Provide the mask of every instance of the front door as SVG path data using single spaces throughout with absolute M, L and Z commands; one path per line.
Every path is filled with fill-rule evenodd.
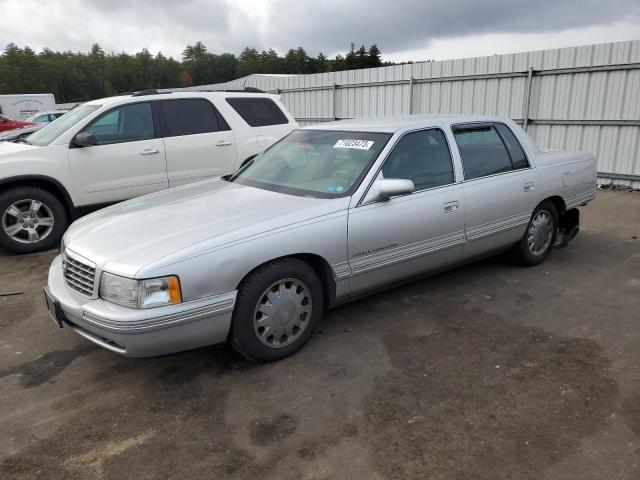
M 437 128 L 407 133 L 403 136 L 386 159 L 379 176 L 386 178 L 411 179 L 414 183 L 415 189 L 414 193 L 358 206 L 350 210 L 348 228 L 351 277 L 351 292 L 355 293 L 382 286 L 428 272 L 454 265 L 460 260 L 464 244 L 465 206 L 463 186 L 455 181 L 454 169 L 447 141 L 442 131 Z
M 107 112 L 93 120 L 84 130 L 94 134 L 97 140 L 98 145 L 79 148 L 71 146 L 69 150 L 69 166 L 72 179 L 80 204 L 85 205 L 116 202 L 138 196 L 168 187 L 164 147 L 163 140 L 158 133 L 151 102 L 141 102 L 121 106 Z

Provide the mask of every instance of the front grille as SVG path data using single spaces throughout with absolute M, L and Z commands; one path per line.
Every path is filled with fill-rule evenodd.
M 66 251 L 64 257 L 63 269 L 65 282 L 70 288 L 83 295 L 92 296 L 94 291 L 95 277 L 95 267 L 92 266 L 76 258 L 72 258 Z

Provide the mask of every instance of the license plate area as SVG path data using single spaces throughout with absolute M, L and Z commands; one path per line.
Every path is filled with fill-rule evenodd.
M 54 322 L 59 328 L 63 328 L 63 324 L 64 316 L 60 307 L 58 300 L 53 297 L 47 287 L 45 287 L 44 292 L 47 309 L 51 317 Z

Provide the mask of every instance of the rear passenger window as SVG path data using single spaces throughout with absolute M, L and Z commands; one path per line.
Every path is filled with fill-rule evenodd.
M 462 158 L 465 179 L 468 180 L 500 173 L 512 170 L 511 160 L 506 148 L 496 130 L 492 125 L 487 126 L 457 127 L 453 129 L 456 142 Z
M 231 106 L 250 126 L 255 127 L 284 124 L 289 123 L 287 118 L 274 101 L 269 98 L 260 98 L 239 97 L 235 98 L 227 98 L 226 100 Z
M 520 144 L 510 128 L 503 124 L 497 123 L 495 126 L 502 138 L 510 155 L 512 163 L 514 169 L 527 168 L 529 164 L 525 154 Z
M 385 178 L 409 179 L 413 181 L 416 191 L 432 188 L 453 183 L 454 177 L 452 162 L 447 142 L 442 131 L 435 129 L 410 133 L 403 136 L 394 148 L 385 162 L 382 171 Z
M 174 100 L 161 101 L 161 107 L 163 111 L 167 130 L 167 136 L 180 136 L 216 132 L 226 128 L 220 128 L 218 120 L 218 115 L 216 110 L 212 103 L 204 99 L 178 99 Z

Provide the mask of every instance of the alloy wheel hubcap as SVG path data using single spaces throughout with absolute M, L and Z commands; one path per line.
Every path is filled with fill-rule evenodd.
M 254 311 L 253 324 L 255 333 L 260 342 L 264 345 L 271 348 L 281 348 L 289 345 L 301 336 L 306 329 L 312 314 L 312 298 L 309 288 L 301 281 L 290 277 L 273 283 L 261 295 Z
M 40 241 L 44 239 L 50 234 L 53 229 L 54 223 L 54 217 L 50 208 L 45 204 L 37 200 L 29 199 L 25 199 L 16 202 L 9 206 L 4 212 L 2 216 L 2 227 L 5 233 L 13 240 L 22 243 L 32 244 Z
M 527 242 L 529 250 L 534 256 L 538 256 L 544 253 L 550 245 L 553 234 L 553 221 L 550 213 L 545 210 L 541 210 L 534 216 L 529 225 L 527 235 Z

